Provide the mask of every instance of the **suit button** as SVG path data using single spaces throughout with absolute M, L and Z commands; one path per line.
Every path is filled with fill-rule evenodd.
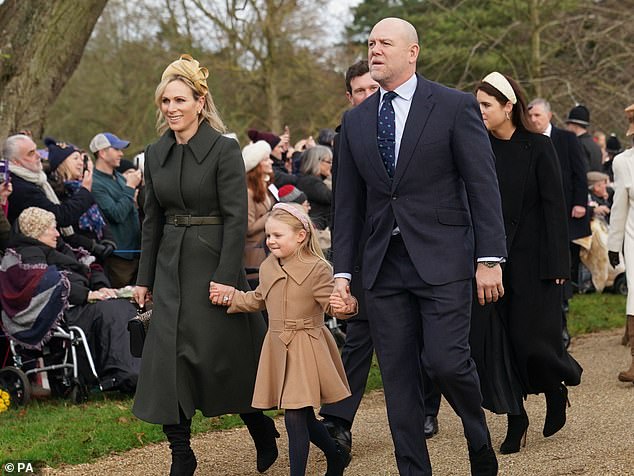
M 398 196 L 396 195 L 394 195 L 390 198 L 392 198 L 392 200 L 397 200 Z

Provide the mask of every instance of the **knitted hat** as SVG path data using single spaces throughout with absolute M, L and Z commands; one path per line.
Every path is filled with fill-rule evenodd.
M 591 172 L 587 172 L 587 177 L 588 187 L 590 188 L 594 186 L 595 184 L 609 179 L 609 176 L 603 173 L 595 171 L 589 171 Z
M 279 201 L 283 203 L 295 203 L 302 204 L 307 201 L 307 197 L 305 193 L 291 184 L 287 184 L 279 188 L 278 193 Z
M 587 107 L 583 105 L 579 104 L 571 109 L 568 116 L 565 121 L 567 123 L 574 123 L 587 128 L 590 124 L 590 113 Z
M 260 140 L 265 140 L 270 146 L 272 150 L 278 145 L 281 140 L 281 138 L 273 133 L 269 132 L 261 132 L 255 129 L 248 129 L 247 134 L 249 138 L 250 138 L 252 142 L 256 142 Z
M 50 137 L 44 138 L 44 142 L 48 149 L 48 159 L 51 173 L 56 170 L 62 162 L 77 150 L 72 144 L 67 144 L 63 142 L 58 142 L 54 139 Z
M 20 231 L 26 236 L 37 240 L 50 226 L 56 223 L 55 215 L 53 213 L 37 207 L 29 207 L 21 212 L 18 218 L 18 223 Z
M 259 140 L 246 146 L 242 150 L 242 154 L 245 165 L 245 170 L 247 173 L 255 168 L 263 160 L 268 158 L 271 152 L 271 146 L 264 140 Z

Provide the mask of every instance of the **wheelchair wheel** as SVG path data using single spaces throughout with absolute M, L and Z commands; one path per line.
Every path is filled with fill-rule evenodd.
M 81 382 L 75 381 L 69 393 L 69 398 L 73 403 L 78 404 L 85 402 L 88 398 L 88 392 L 85 386 Z
M 31 395 L 31 387 L 27 376 L 23 371 L 15 367 L 6 367 L 1 369 L 0 370 L 0 387 L 4 389 L 9 393 L 12 402 L 14 402 L 18 405 L 25 405 L 30 401 Z
M 626 297 L 628 293 L 626 276 L 625 273 L 621 273 L 615 280 L 613 285 L 613 289 L 616 294 L 625 295 Z

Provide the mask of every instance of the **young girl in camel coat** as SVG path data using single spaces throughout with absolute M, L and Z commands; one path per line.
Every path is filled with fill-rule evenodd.
M 341 475 L 351 459 L 329 435 L 322 423 L 315 418 L 313 408 L 349 397 L 350 392 L 341 359 L 335 341 L 324 324 L 324 312 L 346 318 L 356 312 L 356 302 L 348 305 L 338 296 L 331 297 L 334 284 L 331 268 L 320 250 L 314 227 L 302 208 L 289 204 L 280 203 L 275 205 L 266 223 L 267 245 L 272 252 L 260 267 L 260 283 L 256 290 L 248 292 L 236 291 L 228 302 L 228 313 L 234 313 L 267 309 L 269 316 L 269 328 L 262 347 L 252 403 L 253 408 L 268 409 L 274 407 L 285 409 L 285 424 L 288 432 L 291 470 L 291 476 L 305 475 L 310 440 L 325 453 L 328 465 L 327 476 Z M 210 300 L 219 299 L 214 283 L 210 284 Z

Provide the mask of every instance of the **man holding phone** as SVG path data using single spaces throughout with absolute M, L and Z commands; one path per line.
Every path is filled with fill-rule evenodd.
M 106 263 L 107 272 L 113 287 L 117 288 L 126 286 L 134 282 L 138 266 L 140 242 L 140 223 L 135 198 L 142 176 L 139 170 L 124 176 L 116 170 L 120 165 L 124 150 L 129 146 L 129 141 L 120 139 L 112 133 L 104 132 L 96 135 L 90 142 L 90 148 L 96 159 L 94 174 L 94 180 L 93 193 L 98 204 L 108 223 L 117 243 L 117 251 L 107 258 Z

